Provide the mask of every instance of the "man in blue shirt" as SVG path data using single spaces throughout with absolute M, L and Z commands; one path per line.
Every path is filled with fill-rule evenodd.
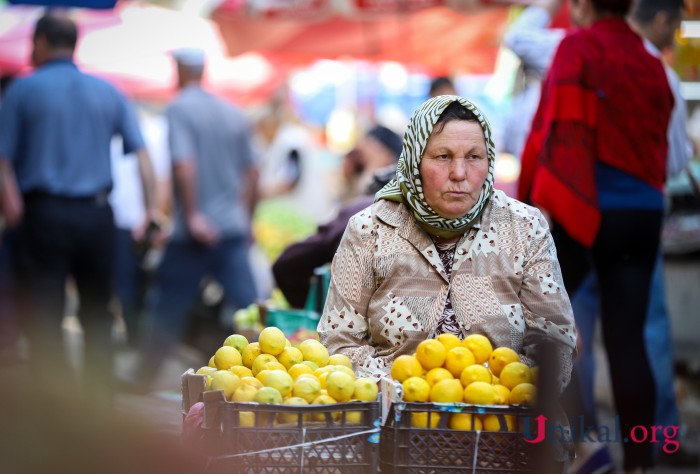
M 0 110 L 0 204 L 7 226 L 18 232 L 16 257 L 23 329 L 30 343 L 30 366 L 33 376 L 42 376 L 47 386 L 75 389 L 69 384 L 71 372 L 63 353 L 62 317 L 65 300 L 65 282 L 69 275 L 74 278 L 80 297 L 80 320 L 84 331 L 85 349 L 82 380 L 92 395 L 108 395 L 112 379 L 111 329 L 114 320 L 108 309 L 113 262 L 115 231 L 112 213 L 106 197 L 112 186 L 110 166 L 110 141 L 114 135 L 122 135 L 125 153 L 133 152 L 137 155 L 149 220 L 154 219 L 153 172 L 134 112 L 124 97 L 106 81 L 81 73 L 72 60 L 77 38 L 77 27 L 68 17 L 49 13 L 38 20 L 33 37 L 32 62 L 37 69 L 33 75 L 15 82 L 9 89 Z

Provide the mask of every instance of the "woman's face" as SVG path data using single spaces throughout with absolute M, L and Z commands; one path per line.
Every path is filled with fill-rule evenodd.
M 420 170 L 425 198 L 429 206 L 440 215 L 446 218 L 458 218 L 467 214 L 477 201 L 488 174 L 489 165 L 485 140 L 483 131 L 478 122 L 461 120 L 448 121 L 440 133 L 433 132 L 429 138 L 421 160 Z

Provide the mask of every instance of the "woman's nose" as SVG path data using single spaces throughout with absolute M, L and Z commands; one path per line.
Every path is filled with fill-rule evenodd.
M 456 181 L 460 181 L 466 179 L 467 175 L 467 165 L 466 160 L 462 159 L 453 159 L 450 168 L 450 179 Z

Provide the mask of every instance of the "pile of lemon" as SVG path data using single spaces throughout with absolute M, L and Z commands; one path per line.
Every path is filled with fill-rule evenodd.
M 330 355 L 327 349 L 316 339 L 306 339 L 295 348 L 279 328 L 270 326 L 261 331 L 257 342 L 250 343 L 243 335 L 235 334 L 228 337 L 210 360 L 209 365 L 198 369 L 196 373 L 206 376 L 206 390 L 222 390 L 227 400 L 237 402 L 252 402 L 268 404 L 307 405 L 322 405 L 353 401 L 377 401 L 378 386 L 372 379 L 356 378 L 349 358 L 342 354 Z M 254 412 L 241 412 L 241 427 L 254 426 Z M 279 413 L 276 422 L 280 423 L 297 421 L 293 414 Z M 346 420 L 350 422 L 359 422 L 359 413 L 354 412 L 347 415 Z M 323 421 L 325 417 L 321 414 L 315 416 L 309 415 L 307 419 Z M 334 418 L 339 418 L 340 413 L 333 413 Z
M 415 355 L 400 355 L 392 364 L 391 377 L 403 385 L 403 401 L 414 402 L 465 403 L 477 405 L 514 405 L 533 406 L 536 401 L 536 389 L 537 367 L 529 367 L 520 361 L 518 354 L 509 347 L 498 347 L 494 349 L 488 338 L 482 335 L 469 335 L 463 342 L 456 335 L 444 333 L 435 338 L 423 341 L 418 345 Z M 453 429 L 499 431 L 500 425 L 497 415 L 473 416 L 469 413 L 455 413 L 450 416 L 449 427 Z M 413 413 L 411 423 L 415 426 L 427 427 L 429 421 L 431 427 L 437 426 L 440 417 L 435 415 L 428 417 L 428 413 Z M 505 416 L 510 431 L 515 429 L 513 417 Z

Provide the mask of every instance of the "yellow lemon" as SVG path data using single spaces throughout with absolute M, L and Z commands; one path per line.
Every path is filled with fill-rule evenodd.
M 241 378 L 248 376 L 253 376 L 253 375 L 252 371 L 248 368 L 242 365 L 235 365 L 237 366 L 230 367 L 228 370 Z
M 328 395 L 320 395 L 312 401 L 311 405 L 317 405 L 336 404 L 337 402 L 335 399 Z M 312 419 L 318 421 L 326 421 L 325 413 L 317 413 L 312 415 Z M 332 412 L 331 415 L 334 420 L 340 419 L 340 412 Z
M 233 394 L 240 384 L 240 378 L 237 376 L 226 370 L 220 370 L 213 374 L 212 373 L 211 390 L 223 390 L 226 399 L 230 400 Z
M 283 332 L 279 328 L 272 326 L 263 329 L 259 334 L 258 341 L 261 351 L 266 354 L 270 354 L 275 356 L 281 353 L 286 345 L 287 340 Z
M 242 353 L 242 364 L 248 368 L 252 368 L 252 365 L 255 359 L 262 353 L 257 342 L 255 342 L 247 345 L 244 349 Z
M 448 403 L 461 402 L 463 398 L 463 389 L 459 379 L 447 379 L 439 382 L 432 387 L 430 393 L 430 402 L 439 402 Z
M 448 426 L 450 429 L 457 430 L 471 431 L 472 430 L 476 431 L 482 429 L 482 422 L 480 418 L 476 415 L 469 413 L 454 413 L 450 415 L 448 422 Z
M 431 412 L 412 412 L 411 415 L 411 426 L 423 428 L 435 428 L 439 425 L 440 417 L 439 413 Z
M 520 362 L 511 362 L 502 368 L 499 378 L 500 384 L 510 389 L 513 388 L 521 383 L 531 383 L 531 375 L 530 368 L 526 365 Z
M 299 363 L 292 366 L 288 369 L 288 373 L 292 376 L 292 378 L 296 380 L 300 375 L 305 374 L 313 374 L 313 370 L 308 366 L 304 364 Z
M 334 371 L 329 373 L 326 378 L 326 389 L 331 397 L 340 402 L 348 401 L 352 397 L 354 390 L 354 376 L 351 376 L 342 371 Z
M 285 346 L 282 351 L 277 357 L 278 361 L 288 370 L 294 365 L 299 364 L 303 361 L 303 355 L 300 350 L 294 347 L 290 346 Z
M 347 355 L 343 354 L 334 354 L 329 357 L 328 365 L 339 365 L 347 367 L 353 371 L 353 365 L 350 359 Z
M 356 377 L 354 371 L 350 368 L 344 365 L 329 365 L 327 366 L 331 368 L 330 372 L 339 371 L 340 371 L 347 374 L 352 377 L 354 381 Z
M 362 401 L 376 401 L 378 396 L 378 387 L 377 383 L 373 380 L 368 378 L 357 378 L 354 382 L 353 398 Z
M 450 371 L 455 378 L 459 378 L 465 367 L 472 365 L 475 363 L 474 357 L 470 350 L 462 346 L 458 346 L 449 350 L 446 355 L 444 366 L 446 369 Z
M 362 421 L 362 412 L 354 411 L 352 412 L 346 412 L 346 413 L 345 417 L 346 423 L 361 423 Z
M 537 389 L 532 383 L 523 383 L 514 387 L 511 391 L 509 399 L 509 403 L 512 405 L 516 405 L 535 406 L 537 395 Z
M 265 379 L 267 375 L 272 371 L 268 369 L 266 369 L 259 371 L 256 376 L 254 377 L 262 383 L 264 384 Z
M 239 412 L 239 419 L 240 427 L 245 428 L 251 427 L 255 427 L 255 413 L 249 411 Z
M 416 350 L 416 357 L 422 366 L 426 371 L 442 366 L 445 360 L 446 353 L 445 346 L 436 339 L 429 339 L 420 342 Z
M 467 403 L 479 405 L 494 405 L 498 400 L 498 394 L 491 384 L 485 382 L 477 381 L 470 384 L 464 389 L 463 396 L 465 402 Z
M 294 382 L 291 376 L 285 370 L 271 370 L 265 377 L 263 383 L 265 386 L 274 388 L 284 397 L 291 394 Z
M 277 359 L 272 355 L 263 353 L 257 356 L 253 362 L 251 369 L 254 376 L 256 376 L 261 371 L 265 369 L 265 365 L 270 362 L 277 362 Z
M 451 373 L 451 372 L 446 369 L 441 367 L 439 367 L 429 370 L 425 376 L 426 381 L 428 382 L 431 387 L 441 380 L 454 378 Z
M 198 374 L 203 375 L 212 374 L 219 370 L 214 367 L 207 366 L 203 366 L 198 369 L 195 373 Z
M 216 368 L 215 360 L 215 356 L 212 356 L 209 360 L 208 365 L 209 367 Z
M 272 361 L 265 363 L 263 366 L 263 370 L 281 370 L 286 372 L 286 369 L 284 365 L 277 361 Z
M 262 382 L 258 379 L 254 377 L 250 376 L 246 376 L 241 378 L 241 384 L 245 384 L 250 385 L 258 389 L 263 387 L 263 386 Z
M 299 348 L 303 355 L 304 360 L 314 362 L 318 367 L 322 367 L 327 365 L 330 358 L 328 351 L 320 342 L 314 341 L 313 343 L 309 343 L 305 345 L 301 344 Z
M 308 402 L 312 402 L 320 393 L 321 388 L 320 383 L 315 377 L 301 377 L 294 381 L 292 393 L 294 397 L 299 397 Z
M 222 345 L 232 347 L 239 351 L 241 354 L 245 348 L 249 343 L 249 342 L 245 336 L 238 334 L 234 334 L 227 337 Z
M 232 401 L 237 402 L 251 402 L 253 401 L 258 390 L 259 389 L 249 384 L 244 384 L 242 382 L 234 392 L 232 397 Z
M 498 400 L 495 404 L 502 405 L 508 405 L 510 396 L 510 390 L 506 387 L 500 384 L 494 384 L 493 387 L 495 389 L 498 396 Z
M 456 335 L 449 333 L 444 333 L 437 336 L 436 338 L 439 342 L 443 344 L 446 352 L 453 348 L 461 345 L 462 341 Z
M 500 371 L 508 364 L 514 362 L 519 362 L 519 356 L 515 351 L 508 347 L 498 347 L 492 351 L 491 355 L 489 358 L 489 368 L 493 374 L 500 378 Z
M 487 382 L 491 385 L 492 379 L 491 371 L 482 365 L 475 364 L 465 367 L 460 375 L 460 380 L 463 386 L 463 387 L 467 387 L 470 383 L 477 381 Z
M 430 400 L 431 386 L 427 381 L 421 377 L 414 377 L 407 378 L 403 383 L 403 399 L 408 402 L 426 402 Z
M 405 380 L 411 377 L 416 376 L 420 377 L 423 373 L 423 369 L 420 363 L 415 357 L 407 355 L 401 355 L 396 358 L 391 367 L 391 377 L 395 380 L 401 383 Z
M 319 367 L 319 365 L 313 361 L 305 360 L 301 363 L 304 365 L 306 365 L 314 371 L 318 369 Z
M 242 360 L 241 355 L 235 348 L 228 346 L 221 346 L 215 353 L 214 358 L 214 362 L 217 369 L 222 370 L 226 370 L 233 366 L 242 364 Z
M 472 334 L 465 338 L 462 344 L 470 350 L 474 356 L 476 364 L 483 364 L 488 361 L 493 349 L 492 345 L 487 337 L 477 334 Z
M 283 423 L 298 423 L 299 414 L 295 413 L 288 413 L 282 412 L 277 415 L 278 422 Z M 298 397 L 289 397 L 283 401 L 283 404 L 288 405 L 308 405 L 308 403 L 305 399 Z
M 282 403 L 283 398 L 279 391 L 272 387 L 266 386 L 259 389 L 256 393 L 254 398 L 254 402 L 266 404 L 278 404 Z
M 483 416 L 483 426 L 484 430 L 491 432 L 502 431 L 516 431 L 516 418 L 511 415 L 502 415 L 503 419 L 504 425 L 502 426 L 498 415 L 494 414 L 490 414 Z

